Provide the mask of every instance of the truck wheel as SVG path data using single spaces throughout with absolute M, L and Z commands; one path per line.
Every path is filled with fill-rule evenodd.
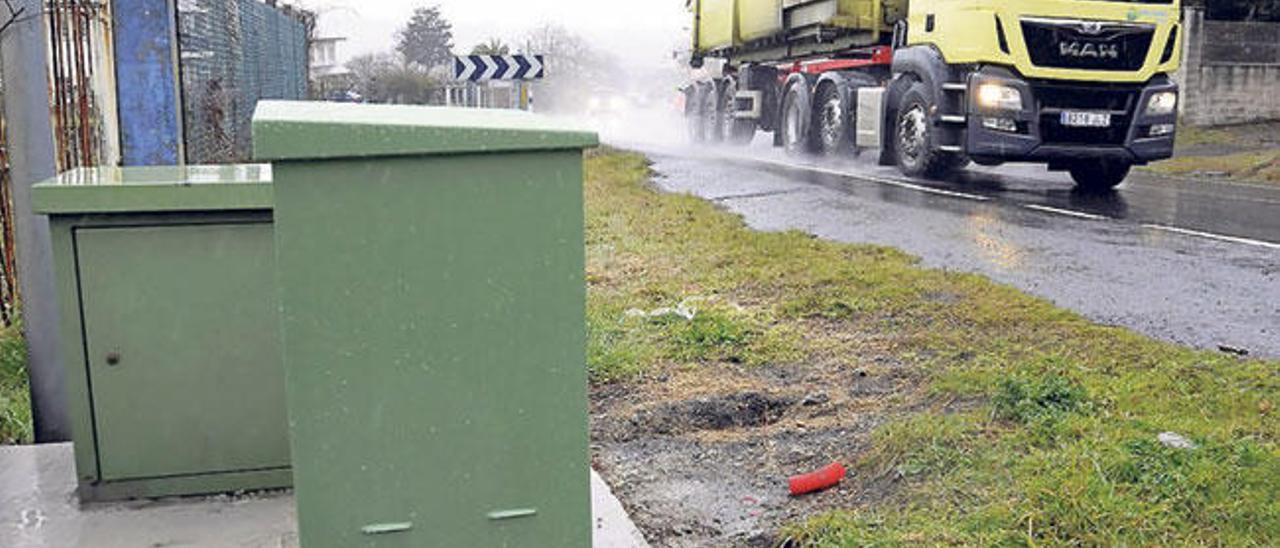
M 802 85 L 792 85 L 787 91 L 783 102 L 781 126 L 782 145 L 788 153 L 797 155 L 812 152 L 813 148 L 810 137 L 811 109 L 809 96 Z
M 734 145 L 745 145 L 750 143 L 754 138 L 756 130 L 755 120 L 736 118 L 736 96 L 738 88 L 735 80 L 727 80 L 721 95 L 722 115 L 721 122 L 722 140 L 726 143 Z
M 685 105 L 684 112 L 687 134 L 690 143 L 702 143 L 705 139 L 705 134 L 702 122 L 702 117 L 700 113 L 701 103 L 700 97 L 702 92 L 702 87 L 695 84 L 685 90 Z
M 713 143 L 720 143 L 723 133 L 721 128 L 722 114 L 719 108 L 719 96 L 716 85 L 713 81 L 700 86 L 699 97 L 699 111 L 703 130 L 704 142 Z
M 1121 161 L 1095 161 L 1074 163 L 1069 169 L 1070 174 L 1079 189 L 1089 192 L 1105 192 L 1113 189 L 1124 181 L 1131 169 L 1131 164 Z
M 934 144 L 935 132 L 929 116 L 930 105 L 926 97 L 924 84 L 917 82 L 911 86 L 903 96 L 894 126 L 895 144 L 898 168 L 905 174 L 913 177 L 946 178 L 952 175 L 960 168 L 967 164 L 967 158 L 961 155 L 937 150 Z
M 855 156 L 857 152 L 851 134 L 851 125 L 852 117 L 836 86 L 831 84 L 820 85 L 815 104 L 816 110 L 814 114 L 812 140 L 818 153 L 828 157 L 847 156 Z

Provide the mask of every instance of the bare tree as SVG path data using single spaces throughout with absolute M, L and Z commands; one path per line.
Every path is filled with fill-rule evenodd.
M 522 47 L 524 53 L 545 55 L 546 79 L 537 85 L 539 109 L 565 112 L 575 110 L 586 104 L 589 96 L 603 89 L 616 89 L 622 86 L 618 63 L 610 56 L 597 50 L 581 37 L 556 24 L 550 23 L 538 27 L 526 34 Z

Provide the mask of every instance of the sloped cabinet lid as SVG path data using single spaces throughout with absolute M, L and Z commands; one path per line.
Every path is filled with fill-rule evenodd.
M 253 121 L 255 158 L 260 161 L 324 159 L 394 156 L 415 156 L 576 149 L 598 145 L 597 135 L 550 118 L 521 111 L 488 109 L 286 101 L 263 101 L 258 104 Z

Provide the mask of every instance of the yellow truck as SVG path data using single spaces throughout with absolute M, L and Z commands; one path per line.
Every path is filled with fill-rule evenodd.
M 760 131 L 772 133 L 775 145 L 797 153 L 840 155 L 878 149 L 881 163 L 896 166 L 909 176 L 946 177 L 971 162 L 989 166 L 1013 161 L 1045 163 L 1051 170 L 1068 171 L 1082 190 L 1107 190 L 1123 182 L 1131 167 L 1173 156 L 1179 90 L 1170 77 L 1180 63 L 1180 0 L 687 0 L 693 19 L 693 67 L 716 68 L 684 89 L 690 133 L 696 141 L 746 144 Z

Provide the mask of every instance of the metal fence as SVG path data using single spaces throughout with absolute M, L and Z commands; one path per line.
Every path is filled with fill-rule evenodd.
M 48 79 L 51 92 L 51 109 L 57 170 L 61 172 L 80 167 L 93 167 L 115 163 L 114 95 L 109 61 L 111 8 L 105 0 L 49 0 L 45 4 L 49 43 Z
M 312 14 L 254 0 L 178 0 L 185 150 L 187 163 L 228 163 L 251 159 L 251 116 L 259 99 L 306 99 L 308 88 L 308 35 L 315 22 Z M 48 46 L 47 78 L 57 171 L 119 163 L 118 121 L 112 53 L 112 19 L 110 0 L 46 0 L 42 1 Z M 5 121 L 0 107 L 0 323 L 8 325 L 14 318 L 17 296 L 13 214 Z M 0 80 L 0 101 L 3 97 L 3 84 Z
M 243 162 L 252 158 L 251 117 L 259 99 L 306 99 L 308 89 L 307 14 L 265 4 L 257 0 L 180 0 L 178 4 L 180 58 L 182 79 L 186 161 L 192 164 Z
M 16 273 L 16 251 L 14 239 L 14 221 L 11 182 L 9 175 L 9 162 L 7 132 L 3 108 L 0 108 L 0 322 L 5 326 L 11 325 L 15 318 L 18 295 Z M 3 104 L 4 94 L 4 82 L 0 79 L 0 104 Z

